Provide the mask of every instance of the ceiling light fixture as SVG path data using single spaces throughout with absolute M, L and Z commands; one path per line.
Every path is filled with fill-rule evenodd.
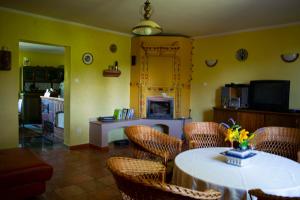
M 155 22 L 151 20 L 150 19 L 152 12 L 151 4 L 149 0 L 145 0 L 147 1 L 144 4 L 144 19 L 138 23 L 134 28 L 133 26 L 132 33 L 133 33 L 137 35 L 154 35 L 158 34 L 162 32 L 162 28 Z

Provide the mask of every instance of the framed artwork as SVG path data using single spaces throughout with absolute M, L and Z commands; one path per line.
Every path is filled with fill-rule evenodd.
M 93 60 L 93 55 L 91 53 L 87 52 L 88 53 L 84 53 L 82 57 L 82 60 L 84 64 L 88 65 L 92 64 Z
M 11 70 L 11 52 L 6 50 L 0 50 L 0 70 Z

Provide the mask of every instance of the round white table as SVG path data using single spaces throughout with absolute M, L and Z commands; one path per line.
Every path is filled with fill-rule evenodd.
M 248 165 L 241 167 L 231 165 L 226 163 L 226 157 L 220 154 L 220 153 L 230 149 L 228 148 L 201 148 L 186 151 L 181 153 L 175 158 L 175 162 L 172 182 L 177 185 L 197 190 L 216 189 L 222 193 L 222 199 L 231 200 L 250 199 L 248 195 L 248 190 L 255 188 L 259 188 L 269 194 L 293 197 L 300 197 L 300 164 L 296 162 L 283 157 L 259 151 L 255 151 L 256 154 Z

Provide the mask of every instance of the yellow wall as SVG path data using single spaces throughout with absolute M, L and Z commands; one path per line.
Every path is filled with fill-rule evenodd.
M 30 66 L 47 66 L 56 67 L 60 65 L 64 65 L 64 53 L 59 53 L 41 52 L 25 50 L 20 50 L 19 53 L 19 65 L 20 67 L 23 66 L 23 58 L 25 57 L 29 59 L 30 61 Z
M 291 80 L 290 97 L 290 108 L 300 109 L 300 59 L 293 63 L 284 63 L 279 56 L 283 53 L 296 52 L 300 53 L 300 25 L 281 28 L 235 34 L 223 36 L 196 39 L 194 42 L 193 61 L 193 75 L 191 95 L 191 102 L 192 116 L 195 121 L 207 121 L 212 120 L 212 107 L 220 104 L 220 87 L 227 83 L 249 83 L 250 80 L 275 79 Z M 248 50 L 248 59 L 244 62 L 240 62 L 235 59 L 235 53 L 239 48 L 244 48 Z M 204 63 L 205 59 L 218 59 L 218 64 L 212 68 L 207 67 Z
M 0 148 L 14 147 L 18 145 L 18 128 L 17 105 L 19 80 L 19 54 L 18 45 L 19 41 L 33 42 L 57 45 L 66 47 L 65 60 L 65 141 L 66 145 L 75 145 L 88 143 L 88 124 L 89 118 L 101 115 L 112 115 L 114 108 L 119 107 L 129 107 L 130 53 L 131 38 L 129 37 L 73 25 L 22 14 L 11 12 L 1 9 L 0 12 L 0 46 L 7 46 L 12 53 L 12 71 L 0 71 L 0 92 L 1 96 L 0 101 Z M 116 60 L 118 60 L 122 75 L 118 78 L 108 78 L 102 76 L 102 70 L 105 69 Z M 94 57 L 94 62 L 90 65 L 83 64 L 82 59 L 82 55 L 86 52 L 91 52 Z M 112 43 L 117 44 L 119 50 L 115 53 L 111 53 L 108 46 Z

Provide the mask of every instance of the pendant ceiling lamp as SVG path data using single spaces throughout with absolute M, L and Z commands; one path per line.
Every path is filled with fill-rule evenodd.
M 147 1 L 144 4 L 144 15 L 143 13 L 144 18 L 141 22 L 136 25 L 132 30 L 132 34 L 133 33 L 137 35 L 154 35 L 158 34 L 162 32 L 162 28 L 155 22 L 151 20 L 150 19 L 152 12 L 151 4 L 149 0 L 145 0 Z

